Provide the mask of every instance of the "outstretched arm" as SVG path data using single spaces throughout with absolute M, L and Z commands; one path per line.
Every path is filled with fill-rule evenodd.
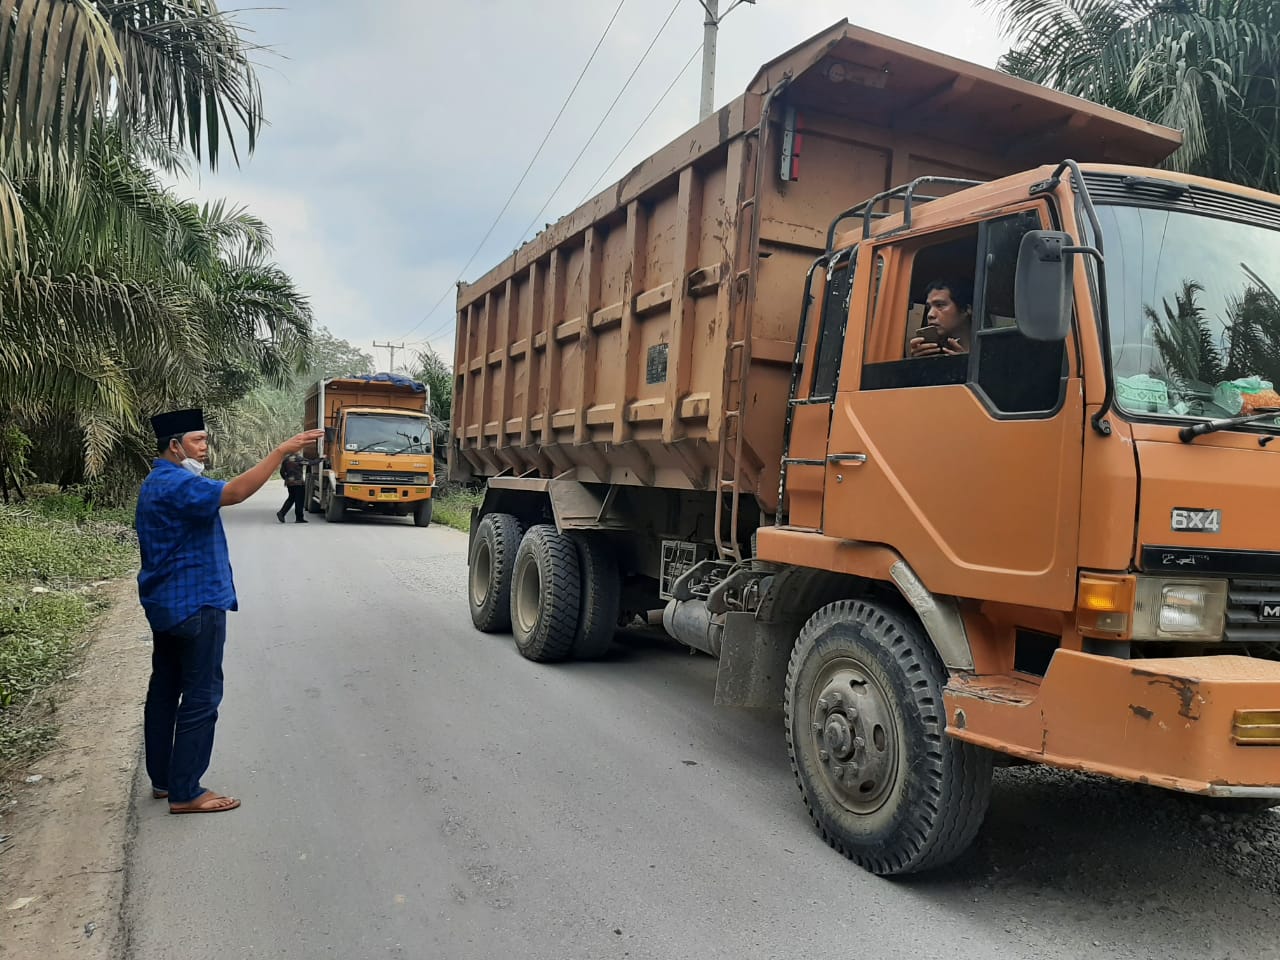
M 282 464 L 285 457 L 302 449 L 325 435 L 321 428 L 299 434 L 282 443 L 257 464 L 225 484 L 221 493 L 221 506 L 225 506 L 242 503 L 259 490 Z

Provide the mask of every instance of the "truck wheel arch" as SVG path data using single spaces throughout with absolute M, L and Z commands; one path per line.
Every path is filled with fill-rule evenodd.
M 905 608 L 917 619 L 948 670 L 973 671 L 973 654 L 963 618 L 954 598 L 937 595 L 927 588 L 905 559 L 899 557 L 889 569 L 890 581 L 881 581 L 820 569 L 789 566 L 776 576 L 761 605 L 758 616 L 765 622 L 803 622 L 827 604 L 842 600 L 876 597 L 881 601 Z

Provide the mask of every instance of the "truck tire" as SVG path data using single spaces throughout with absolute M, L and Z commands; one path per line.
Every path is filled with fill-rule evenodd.
M 478 524 L 472 544 L 468 564 L 468 599 L 473 623 L 476 628 L 487 633 L 501 633 L 511 630 L 511 588 L 513 567 L 523 531 L 517 518 L 508 514 L 495 513 L 486 515 Z
M 329 494 L 324 503 L 324 519 L 330 523 L 340 523 L 345 520 L 346 510 L 345 498 L 336 494 L 335 490 L 329 489 Z
M 433 500 L 428 499 L 418 502 L 413 511 L 413 521 L 416 527 L 429 527 L 432 521 L 433 507 Z
M 534 662 L 555 662 L 564 660 L 571 654 L 575 642 L 580 614 L 581 578 L 577 548 L 574 542 L 551 525 L 541 524 L 530 528 L 521 542 L 515 558 L 511 589 L 511 622 L 516 645 L 521 655 Z
M 572 538 L 577 548 L 581 577 L 581 603 L 578 627 L 572 649 L 574 659 L 595 659 L 604 655 L 610 648 L 617 630 L 621 603 L 621 580 L 615 555 L 609 543 L 600 536 L 580 535 Z
M 322 512 L 316 487 L 316 483 L 312 480 L 308 480 L 305 487 L 305 504 L 307 512 L 314 515 Z
M 843 601 L 821 608 L 804 626 L 791 654 L 784 699 L 786 734 L 792 769 L 813 822 L 829 845 L 870 872 L 884 876 L 917 872 L 943 866 L 968 849 L 981 825 L 989 802 L 993 767 L 991 753 L 946 736 L 942 690 L 947 679 L 943 665 L 921 629 L 891 609 L 870 602 Z

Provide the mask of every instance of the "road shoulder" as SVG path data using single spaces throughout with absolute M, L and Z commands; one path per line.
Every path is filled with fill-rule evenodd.
M 63 686 L 57 716 L 61 731 L 55 748 L 24 774 L 37 782 L 18 782 L 14 804 L 4 811 L 0 832 L 10 837 L 0 848 L 0 957 L 110 958 L 122 942 L 120 913 L 133 784 L 140 750 L 142 711 L 150 659 L 150 635 L 131 579 L 113 582 L 107 589 L 111 606 L 95 625 L 77 675 Z

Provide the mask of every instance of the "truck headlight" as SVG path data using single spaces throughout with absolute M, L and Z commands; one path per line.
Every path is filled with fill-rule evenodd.
M 358 471 L 348 471 L 345 482 L 358 484 L 363 483 L 363 474 Z
M 432 480 L 430 472 L 423 474 L 414 474 L 414 483 L 421 485 L 430 485 Z
M 1227 582 L 1222 580 L 1181 580 L 1139 577 L 1137 587 L 1132 636 L 1136 640 L 1216 641 L 1221 639 L 1224 631 L 1228 589 Z

